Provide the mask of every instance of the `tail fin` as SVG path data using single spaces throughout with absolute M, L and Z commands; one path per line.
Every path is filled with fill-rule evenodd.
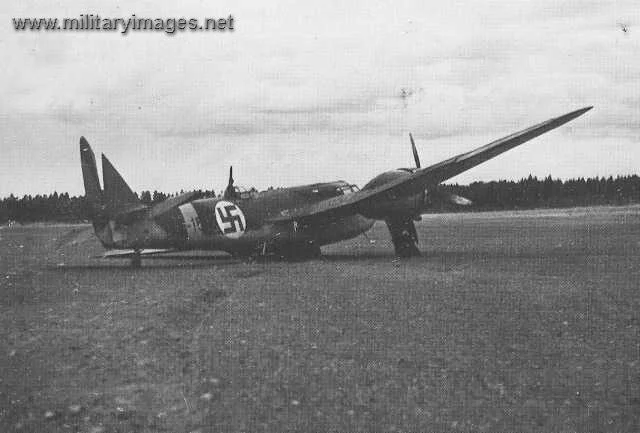
M 104 189 L 104 202 L 108 216 L 113 216 L 147 208 L 141 202 L 103 153 L 102 158 Z
M 97 170 L 95 156 L 89 144 L 84 137 L 80 137 L 80 150 L 81 164 L 85 190 L 85 195 L 89 209 L 89 215 L 91 219 L 101 216 L 103 209 L 103 192 L 101 188 Z
M 108 223 L 108 217 L 105 211 L 103 192 L 101 188 L 97 170 L 95 156 L 89 144 L 84 137 L 80 137 L 80 148 L 81 164 L 85 189 L 85 197 L 89 210 L 89 217 L 93 224 L 94 232 L 98 238 L 105 247 L 111 247 L 113 241 L 110 229 Z

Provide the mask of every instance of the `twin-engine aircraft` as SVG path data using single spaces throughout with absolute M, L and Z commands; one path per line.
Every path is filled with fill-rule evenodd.
M 340 181 L 264 191 L 247 196 L 239 193 L 230 171 L 229 184 L 222 198 L 204 198 L 196 192 L 185 193 L 152 206 L 143 204 L 104 155 L 102 159 L 104 190 L 100 186 L 94 153 L 84 137 L 80 137 L 80 151 L 86 198 L 95 233 L 105 248 L 111 250 L 104 257 L 131 258 L 133 266 L 140 266 L 142 256 L 184 250 L 220 250 L 237 257 L 256 258 L 263 256 L 277 256 L 290 259 L 310 258 L 320 255 L 321 246 L 353 238 L 369 230 L 376 220 L 383 220 L 388 227 L 397 257 L 419 256 L 417 231 L 413 222 L 429 211 L 429 203 L 445 200 L 460 205 L 471 204 L 468 199 L 439 191 L 438 184 L 580 116 L 593 107 L 586 107 L 541 123 L 478 148 L 425 168 L 421 167 L 414 140 L 410 135 L 416 167 L 387 171 L 375 177 L 361 189 L 350 183 Z

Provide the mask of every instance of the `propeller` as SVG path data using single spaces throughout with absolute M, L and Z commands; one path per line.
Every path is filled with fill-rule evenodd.
M 417 169 L 421 168 L 421 165 L 415 142 L 411 133 L 409 133 L 409 135 L 412 147 L 413 154 L 416 166 Z
M 234 185 L 233 172 L 233 168 L 231 165 L 229 171 L 229 176 L 228 185 L 225 191 L 224 196 L 225 199 L 232 199 L 237 197 L 237 194 L 233 185 Z

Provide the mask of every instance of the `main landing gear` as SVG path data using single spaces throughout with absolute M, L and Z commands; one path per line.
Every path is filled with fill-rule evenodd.
M 386 219 L 386 223 L 390 232 L 394 246 L 396 255 L 401 258 L 417 257 L 421 255 L 417 246 L 418 242 L 418 238 L 415 226 L 413 220 L 408 217 L 394 217 Z

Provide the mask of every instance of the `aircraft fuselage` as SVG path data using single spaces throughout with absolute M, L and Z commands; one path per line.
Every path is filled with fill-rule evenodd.
M 271 218 L 282 216 L 285 211 L 304 204 L 310 204 L 353 191 L 353 186 L 343 181 L 264 191 L 249 197 L 235 199 L 207 198 L 190 201 L 170 209 L 154 218 L 146 217 L 127 224 L 119 224 L 112 220 L 109 224 L 111 243 L 104 243 L 109 248 L 135 249 L 160 248 L 219 250 L 239 255 L 250 255 L 261 249 L 276 249 L 282 245 L 310 244 L 320 246 L 358 236 L 371 228 L 375 221 L 358 214 L 312 224 L 293 222 L 270 222 Z

